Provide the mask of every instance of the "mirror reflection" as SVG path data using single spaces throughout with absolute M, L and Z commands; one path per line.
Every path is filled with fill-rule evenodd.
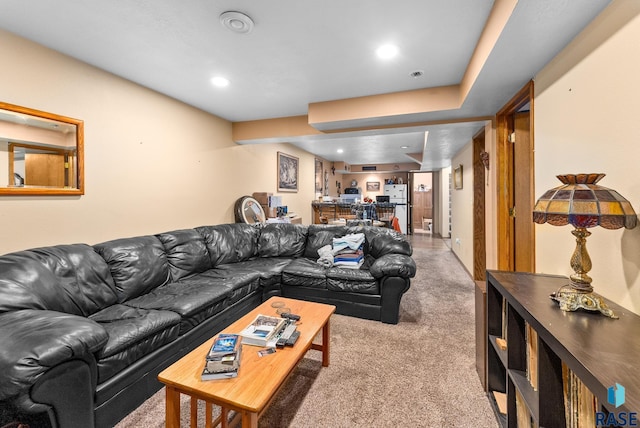
M 56 195 L 83 194 L 82 174 L 83 170 L 82 156 L 83 142 L 83 121 L 4 103 L 0 103 L 0 194 Z

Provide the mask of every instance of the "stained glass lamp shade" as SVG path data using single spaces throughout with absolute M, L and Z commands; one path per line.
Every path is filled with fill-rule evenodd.
M 570 284 L 558 290 L 551 298 L 558 301 L 562 310 L 571 311 L 578 309 L 595 310 L 615 319 L 613 312 L 607 308 L 601 297 L 593 293 L 592 280 L 587 273 L 592 269 L 591 261 L 586 249 L 586 239 L 591 233 L 586 229 L 598 226 L 608 229 L 635 228 L 638 220 L 631 203 L 616 191 L 597 184 L 606 174 L 596 174 L 569 174 L 556 176 L 564 184 L 546 191 L 536 203 L 533 212 L 533 221 L 540 224 L 547 223 L 557 226 L 572 224 L 576 229 L 571 233 L 576 237 L 576 248 L 571 258 L 571 266 L 574 271 Z

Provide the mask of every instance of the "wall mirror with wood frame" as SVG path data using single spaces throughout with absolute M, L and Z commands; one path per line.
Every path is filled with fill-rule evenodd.
M 84 195 L 83 128 L 84 121 L 6 103 L 0 102 L 0 195 Z

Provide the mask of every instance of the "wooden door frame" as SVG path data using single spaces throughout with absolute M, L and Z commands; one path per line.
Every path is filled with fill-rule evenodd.
M 485 151 L 485 142 L 486 138 L 484 126 L 472 139 L 473 149 L 473 178 L 474 176 L 473 204 L 473 280 L 485 280 L 486 266 L 486 220 L 485 193 L 486 173 L 484 164 L 481 157 L 481 153 Z
M 532 146 L 534 141 L 534 83 L 531 79 L 496 115 L 496 147 L 497 169 L 497 261 L 499 270 L 513 271 L 515 267 L 514 259 L 515 251 L 514 225 L 509 211 L 513 207 L 514 196 L 513 181 L 514 177 L 513 164 L 513 149 L 509 140 L 509 131 L 513 126 L 513 115 L 529 102 L 530 104 L 530 138 Z M 532 164 L 528 175 L 533 189 L 534 172 Z M 532 246 L 532 252 L 535 253 L 535 239 L 528 243 Z M 530 225 L 533 231 L 533 220 Z M 536 266 L 531 266 L 533 272 Z

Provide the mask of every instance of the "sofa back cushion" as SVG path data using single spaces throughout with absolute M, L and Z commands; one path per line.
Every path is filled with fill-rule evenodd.
M 87 244 L 71 244 L 32 249 L 0 256 L 0 312 L 28 309 L 50 310 L 83 316 L 87 316 L 115 303 L 117 298 L 114 282 L 110 274 L 109 268 L 103 259 Z
M 318 249 L 326 245 L 333 245 L 333 238 L 336 238 L 344 236 L 348 233 L 346 227 L 342 226 L 308 225 L 308 231 L 307 242 L 305 248 L 304 257 L 314 259 L 319 258 Z
M 169 271 L 171 276 L 171 280 L 175 282 L 183 278 L 206 271 L 212 267 L 207 248 L 203 236 L 194 229 L 185 229 L 155 235 L 163 244 L 169 265 Z
M 154 236 L 142 236 L 140 237 L 118 239 L 98 244 L 93 247 L 107 263 L 115 283 L 119 303 L 144 294 L 155 288 L 169 282 L 169 266 L 163 244 Z
M 210 257 L 212 268 L 221 264 L 234 263 L 247 260 L 256 256 L 258 252 L 258 239 L 260 231 L 259 225 L 255 226 L 244 223 L 234 223 L 209 226 L 204 226 L 195 228 L 203 237 Z
M 267 224 L 261 229 L 258 241 L 258 257 L 301 257 L 304 253 L 307 237 L 307 226 L 281 223 L 275 223 L 273 224 Z

